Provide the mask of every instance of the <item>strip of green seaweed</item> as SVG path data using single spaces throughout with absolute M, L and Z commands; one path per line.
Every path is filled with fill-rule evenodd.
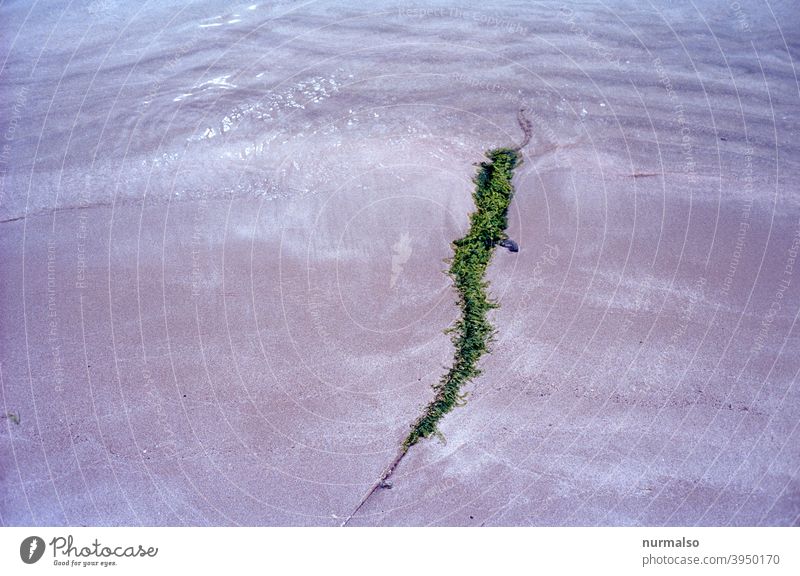
M 487 294 L 488 283 L 484 278 L 496 244 L 506 238 L 507 213 L 513 193 L 512 177 L 519 158 L 516 149 L 498 148 L 485 153 L 490 162 L 482 162 L 474 180 L 476 187 L 473 196 L 477 209 L 470 217 L 470 227 L 467 234 L 453 243 L 454 251 L 449 271 L 457 292 L 461 316 L 449 330 L 455 347 L 454 360 L 452 366 L 435 387 L 436 394 L 403 443 L 403 453 L 421 439 L 436 433 L 438 421 L 462 401 L 461 387 L 480 373 L 476 365 L 487 349 L 495 331 L 487 318 L 488 311 L 498 306 Z

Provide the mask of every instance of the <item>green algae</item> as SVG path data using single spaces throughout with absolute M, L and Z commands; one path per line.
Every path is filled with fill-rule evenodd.
M 470 215 L 470 228 L 465 236 L 453 242 L 454 252 L 448 272 L 458 293 L 458 303 L 461 313 L 460 318 L 448 330 L 455 348 L 452 366 L 435 387 L 435 396 L 415 423 L 403 444 L 403 453 L 421 439 L 438 433 L 437 425 L 441 418 L 455 407 L 463 404 L 465 397 L 461 390 L 466 383 L 481 373 L 476 364 L 487 351 L 495 331 L 487 317 L 490 310 L 499 305 L 488 296 L 488 283 L 484 278 L 496 244 L 506 238 L 507 212 L 514 192 L 512 181 L 514 169 L 519 163 L 518 149 L 498 148 L 486 153 L 488 160 L 481 163 L 474 180 L 476 186 L 473 196 L 477 210 Z

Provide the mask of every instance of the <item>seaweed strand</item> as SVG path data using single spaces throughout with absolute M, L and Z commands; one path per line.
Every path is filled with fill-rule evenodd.
M 465 236 L 453 242 L 454 252 L 448 272 L 458 293 L 458 305 L 461 311 L 460 317 L 448 330 L 455 348 L 453 364 L 435 387 L 435 396 L 415 423 L 403 444 L 403 453 L 421 439 L 437 433 L 437 424 L 445 414 L 463 403 L 464 397 L 461 391 L 464 384 L 479 375 L 478 361 L 487 350 L 494 335 L 494 330 L 487 317 L 489 311 L 499 305 L 488 296 L 485 274 L 496 244 L 506 239 L 507 213 L 513 194 L 512 177 L 519 160 L 518 152 L 519 148 L 497 148 L 486 153 L 488 160 L 481 163 L 474 179 L 476 187 L 473 195 L 477 210 L 470 215 L 470 228 Z

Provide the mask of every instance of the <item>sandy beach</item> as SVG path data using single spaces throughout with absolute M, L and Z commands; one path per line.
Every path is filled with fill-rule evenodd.
M 341 526 L 794 526 L 800 521 L 800 276 L 800 151 L 796 136 L 800 91 L 795 64 L 800 14 L 792 2 L 513 3 L 492 10 L 479 3 L 429 5 L 277 2 L 269 5 L 178 2 L 142 7 L 101 0 L 82 5 L 2 6 L 0 146 L 0 524 L 7 526 Z M 452 362 L 453 346 L 445 331 L 459 316 L 446 260 L 469 225 L 475 170 L 485 151 L 521 140 L 516 110 L 524 107 L 535 128 L 515 177 L 508 232 L 520 251 L 496 250 L 488 275 L 489 291 L 501 306 L 490 314 L 497 334 L 463 405 L 441 419 L 439 436 L 411 447 L 386 486 L 368 497 Z

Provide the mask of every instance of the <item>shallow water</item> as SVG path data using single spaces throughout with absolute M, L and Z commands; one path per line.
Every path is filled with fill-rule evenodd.
M 582 142 L 594 149 L 590 163 L 602 169 L 607 155 L 638 160 L 639 152 L 629 141 L 658 139 L 662 145 L 681 144 L 676 122 L 690 127 L 693 147 L 718 147 L 718 136 L 741 136 L 749 124 L 771 124 L 772 130 L 750 130 L 747 136 L 766 179 L 775 158 L 774 144 L 784 147 L 783 160 L 796 167 L 795 143 L 785 135 L 795 121 L 790 102 L 797 95 L 796 74 L 790 58 L 791 28 L 777 25 L 797 19 L 790 2 L 769 5 L 710 2 L 659 5 L 619 2 L 605 4 L 511 3 L 500 9 L 482 9 L 480 3 L 419 7 L 389 2 L 371 3 L 368 11 L 342 2 L 287 2 L 250 4 L 163 2 L 138 6 L 107 0 L 77 3 L 57 2 L 45 6 L 16 2 L 3 5 L 2 95 L 7 108 L 0 127 L 6 135 L 3 220 L 42 210 L 147 197 L 150 202 L 185 197 L 271 197 L 311 191 L 342 175 L 335 168 L 374 155 L 396 157 L 417 146 L 434 161 L 468 157 L 485 146 L 517 139 L 514 112 L 521 103 L 535 112 L 540 140 L 561 143 Z M 720 178 L 730 171 L 713 156 L 683 159 L 681 168 Z M 427 161 L 415 151 L 407 155 L 415 161 Z

